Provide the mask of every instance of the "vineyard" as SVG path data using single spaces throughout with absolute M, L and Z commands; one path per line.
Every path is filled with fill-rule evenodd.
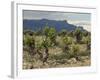
M 47 25 L 46 24 L 45 28 L 34 31 L 30 30 L 24 30 L 23 33 L 23 69 L 27 69 L 44 68 L 52 68 L 69 67 L 75 67 L 86 66 L 90 66 L 91 64 L 91 33 L 85 30 L 81 30 L 81 29 L 77 27 L 75 30 L 71 31 L 67 31 L 66 29 L 62 29 L 61 31 L 57 31 L 54 27 L 50 27 Z

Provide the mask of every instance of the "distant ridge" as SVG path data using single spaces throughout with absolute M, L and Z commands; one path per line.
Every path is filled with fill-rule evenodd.
M 72 31 L 76 29 L 78 27 L 74 25 L 67 22 L 67 20 L 61 20 L 63 21 L 59 20 L 53 20 L 43 19 L 37 20 L 33 19 L 33 20 L 24 19 L 23 22 L 23 28 L 26 29 L 32 30 L 35 31 L 41 29 L 42 29 L 47 25 L 50 27 L 54 27 L 57 31 L 61 31 L 63 29 L 67 29 L 65 30 Z M 83 29 L 84 31 L 83 27 L 80 27 L 82 31 Z

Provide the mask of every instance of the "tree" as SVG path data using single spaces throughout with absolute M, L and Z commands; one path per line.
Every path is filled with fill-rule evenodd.
M 72 52 L 70 56 L 76 58 L 76 60 L 79 60 L 78 54 L 79 52 L 79 45 L 74 45 L 73 43 L 71 51 L 72 51 Z
M 74 31 L 69 31 L 68 34 L 69 35 L 67 36 L 74 37 Z
M 48 33 L 50 28 L 48 28 L 50 27 L 46 25 L 43 31 L 44 35 L 47 37 L 48 37 Z
M 89 36 L 87 36 L 85 40 L 87 46 L 87 50 L 90 50 L 91 46 L 91 37 Z
M 35 46 L 36 48 L 35 44 L 35 40 L 34 36 L 31 36 L 27 34 L 24 38 L 24 42 L 23 40 L 25 46 L 27 47 L 27 51 L 28 51 L 30 55 L 34 56 L 36 53 L 36 51 Z
M 57 37 L 55 28 L 50 28 L 49 33 L 49 38 L 53 47 L 54 46 L 56 45 L 56 35 Z
M 89 35 L 89 32 L 87 31 L 83 31 L 83 34 L 85 37 Z
M 74 32 L 76 39 L 77 43 L 81 43 L 80 42 L 82 39 L 83 35 L 81 30 L 79 29 L 81 28 L 76 28 L 75 33 Z
M 79 46 L 78 45 L 74 45 L 73 43 L 72 48 L 72 50 L 73 54 L 78 55 L 79 50 Z
M 44 51 L 42 55 L 42 60 L 44 64 L 45 61 L 46 63 L 49 56 L 49 46 L 50 46 L 47 39 L 44 39 L 41 45 L 42 47 L 43 49 L 44 47 Z
M 50 40 L 52 46 L 56 45 L 56 32 L 55 28 L 50 28 L 46 26 L 44 29 L 44 35 L 45 35 L 47 40 Z
M 62 40 L 63 40 L 63 45 L 64 43 L 63 50 L 64 52 L 68 52 L 70 48 L 69 47 L 69 46 L 72 42 L 72 40 L 70 36 L 69 38 L 66 34 L 66 36 L 64 36 Z
M 45 37 L 44 40 L 43 40 L 41 45 L 44 50 L 43 57 L 42 61 L 43 59 L 43 63 L 47 61 L 49 54 L 49 47 L 56 45 L 56 32 L 55 28 L 51 28 L 53 27 L 50 28 L 49 26 L 46 25 L 46 26 L 43 31 Z

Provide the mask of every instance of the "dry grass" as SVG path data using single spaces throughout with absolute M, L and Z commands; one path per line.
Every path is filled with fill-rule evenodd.
M 68 57 L 67 53 L 63 53 L 62 48 L 57 46 L 51 47 L 49 49 L 49 57 L 47 61 L 48 62 L 43 63 L 39 57 L 39 55 L 37 54 L 33 56 L 31 56 L 29 52 L 25 51 L 23 51 L 23 69 L 30 69 L 39 68 L 37 69 L 42 68 L 53 68 L 68 67 L 75 67 L 86 66 L 90 66 L 91 64 L 91 62 L 90 55 L 88 55 L 84 52 L 86 49 L 86 44 L 78 44 L 80 49 L 79 54 L 79 56 L 80 60 L 76 60 L 76 58 L 72 57 L 74 58 L 68 58 Z M 36 44 L 39 43 L 41 43 L 43 39 L 43 36 L 36 36 L 36 39 L 35 37 Z M 56 41 L 59 42 L 59 46 L 62 46 L 63 45 L 62 40 L 62 38 L 57 36 L 57 37 Z M 75 41 L 73 37 L 73 42 Z

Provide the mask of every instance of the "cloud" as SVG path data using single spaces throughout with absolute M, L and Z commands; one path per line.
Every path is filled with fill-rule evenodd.
M 91 23 L 88 21 L 78 21 L 74 20 L 76 21 L 70 21 L 69 19 L 68 23 L 73 24 L 77 26 L 81 26 L 86 30 L 90 32 L 91 32 Z
M 23 18 L 26 19 L 44 19 L 42 18 L 53 20 L 81 20 L 90 21 L 91 17 L 91 16 L 89 13 L 85 14 L 87 13 L 78 13 L 64 12 L 58 12 L 54 11 L 56 12 L 52 11 L 36 11 L 28 10 L 24 10 L 23 13 Z

